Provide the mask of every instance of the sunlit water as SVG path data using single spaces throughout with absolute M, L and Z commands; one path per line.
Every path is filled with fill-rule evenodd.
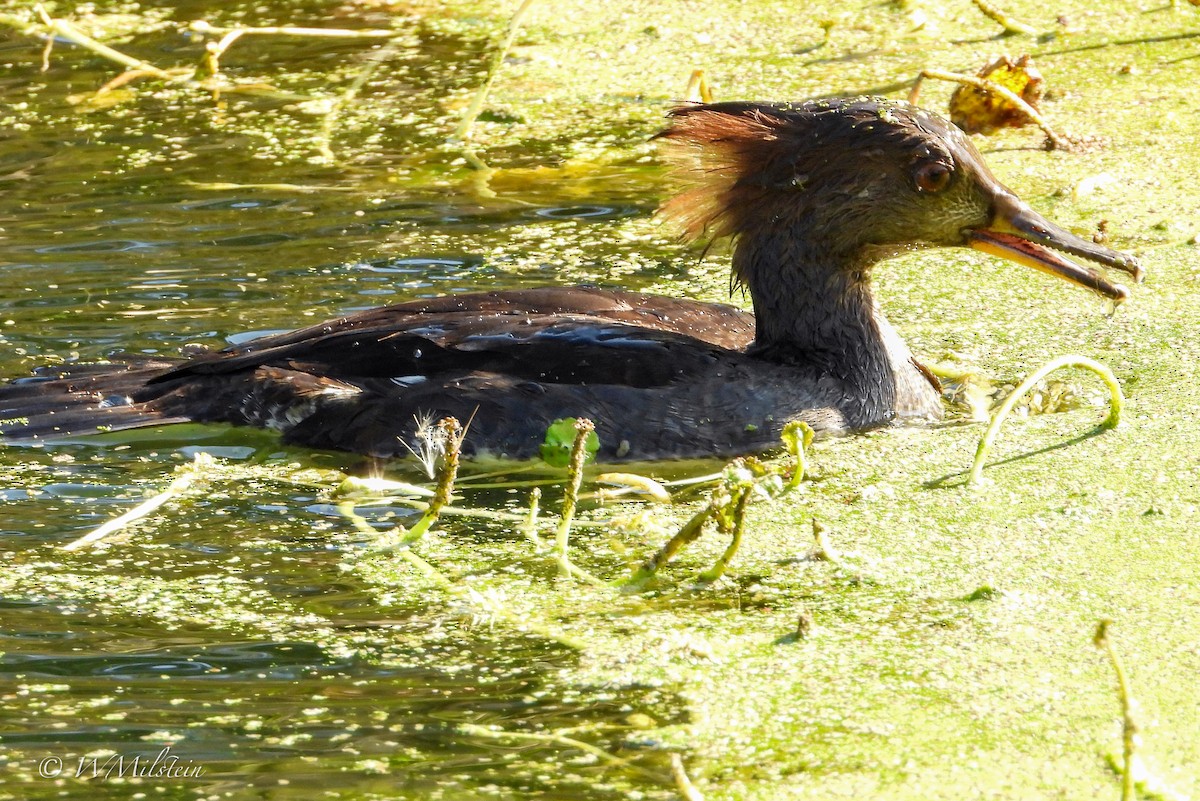
M 169 744 L 175 757 L 204 767 L 201 778 L 92 783 L 92 797 L 225 798 L 411 797 L 618 798 L 632 785 L 652 798 L 668 786 L 561 745 L 490 741 L 455 728 L 466 722 L 528 732 L 567 731 L 665 777 L 665 757 L 655 742 L 639 739 L 632 721 L 680 722 L 683 708 L 669 688 L 560 686 L 559 672 L 577 658 L 568 648 L 499 627 L 431 623 L 419 591 L 381 610 L 375 593 L 340 565 L 365 543 L 317 490 L 264 479 L 211 488 L 104 553 L 69 555 L 55 550 L 162 488 L 198 448 L 270 472 L 284 464 L 361 470 L 355 457 L 286 451 L 270 434 L 193 426 L 179 431 L 0 453 L 0 544 L 8 569 L 23 571 L 0 603 L 2 798 L 77 797 L 82 785 L 71 779 L 84 755 L 151 759 Z M 348 111 L 331 142 L 342 163 L 324 164 L 315 156 L 321 116 L 305 112 L 302 100 L 143 85 L 115 105 L 77 103 L 117 73 L 115 66 L 60 44 L 48 73 L 39 73 L 40 43 L 11 34 L 0 42 L 0 376 L 21 376 L 40 363 L 101 358 L 116 351 L 172 355 L 189 342 L 215 346 L 370 306 L 444 293 L 569 281 L 648 287 L 679 277 L 667 251 L 644 240 L 657 177 L 638 150 L 591 171 L 583 199 L 578 176 L 522 178 L 520 171 L 558 163 L 554 151 L 500 154 L 509 189 L 494 197 L 469 189 L 471 176 L 444 139 L 454 120 L 443 98 L 478 82 L 483 45 L 429 35 L 413 24 L 413 45 L 389 61 L 360 94 L 364 108 L 376 97 L 389 112 L 370 126 Z M 369 44 L 258 40 L 233 47 L 223 62 L 231 77 L 271 82 L 281 92 L 330 96 L 362 68 Z M 191 63 L 201 45 L 169 29 L 123 45 L 162 64 Z M 318 8 L 254 17 L 254 23 L 381 25 L 382 16 L 328 20 Z M 219 9 L 176 3 L 176 18 L 221 21 Z M 464 543 L 486 550 L 493 533 L 460 531 Z M 59 779 L 38 776 L 46 758 L 64 760 Z M 318 616 L 330 630 L 307 628 L 300 615 Z

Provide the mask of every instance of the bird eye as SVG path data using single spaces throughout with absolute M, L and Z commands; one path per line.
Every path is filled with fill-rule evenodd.
M 931 162 L 923 162 L 914 172 L 914 181 L 918 191 L 933 193 L 938 192 L 946 188 L 950 181 L 952 174 L 952 170 L 950 166 L 942 162 Z

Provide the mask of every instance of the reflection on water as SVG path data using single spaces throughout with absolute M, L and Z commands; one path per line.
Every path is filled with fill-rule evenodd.
M 563 676 L 578 656 L 551 642 L 498 627 L 470 628 L 446 616 L 442 597 L 408 597 L 381 609 L 376 589 L 348 581 L 342 558 L 363 546 L 334 508 L 311 490 L 264 482 L 227 492 L 218 487 L 182 516 L 166 515 L 111 552 L 67 556 L 54 549 L 132 507 L 200 448 L 236 463 L 357 467 L 354 457 L 293 452 L 264 432 L 192 426 L 87 443 L 0 450 L 0 550 L 20 574 L 2 589 L 0 737 L 8 764 L 4 789 L 22 798 L 59 797 L 66 787 L 37 776 L 39 759 L 111 752 L 150 759 L 165 745 L 206 767 L 204 779 L 165 787 L 153 797 L 318 798 L 327 789 L 349 797 L 594 799 L 671 796 L 662 750 L 629 722 L 641 714 L 661 724 L 683 721 L 682 705 L 668 688 L 577 686 Z M 448 92 L 473 84 L 485 45 L 423 32 L 417 45 L 365 87 L 362 102 L 399 103 L 405 112 L 357 129 L 348 110 L 337 146 L 346 163 L 331 167 L 312 160 L 317 124 L 291 101 L 245 95 L 214 99 L 193 89 L 141 90 L 110 108 L 72 107 L 67 96 L 91 91 L 115 75 L 111 67 L 61 44 L 48 74 L 40 74 L 40 44 L 15 37 L 0 41 L 8 68 L 0 94 L 0 377 L 25 375 L 38 364 L 102 358 L 116 350 L 171 355 L 192 343 L 215 347 L 368 306 L 443 293 L 564 282 L 621 283 L 636 289 L 660 282 L 667 249 L 656 253 L 644 235 L 615 236 L 616 225 L 643 224 L 654 204 L 644 167 L 618 164 L 589 178 L 596 189 L 581 203 L 574 178 L 512 178 L 496 198 L 478 194 L 442 145 L 450 117 L 440 103 Z M 277 88 L 304 95 L 353 78 L 367 49 L 357 42 L 264 40 L 240 43 L 222 62 L 231 77 L 268 75 Z M 636 770 L 610 766 L 565 745 L 494 741 L 456 728 L 466 723 L 537 732 L 567 731 L 633 761 Z M 134 38 L 123 47 L 163 61 L 197 57 L 201 44 L 166 30 Z M 320 3 L 256 7 L 253 24 L 329 24 Z M 178 18 L 223 21 L 220 4 L 184 3 L 172 6 Z M 540 167 L 553 153 L 508 154 L 496 167 Z M 92 798 L 129 798 L 130 787 L 101 781 L 88 786 Z M 368 9 L 357 22 L 344 5 L 338 25 L 386 25 Z M 499 533 L 471 533 L 481 551 Z M 389 507 L 372 513 L 402 519 L 408 510 Z

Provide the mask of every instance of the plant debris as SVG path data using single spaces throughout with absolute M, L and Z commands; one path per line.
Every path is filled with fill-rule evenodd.
M 951 95 L 949 109 L 952 122 L 968 133 L 991 133 L 1001 128 L 1017 128 L 1026 126 L 1034 122 L 1023 110 L 1013 105 L 1006 97 L 976 85 L 960 84 Z M 1008 56 L 998 56 L 977 73 L 978 78 L 1003 87 L 1018 96 L 1033 109 L 1037 110 L 1045 91 L 1045 81 L 1027 54 L 1014 60 Z

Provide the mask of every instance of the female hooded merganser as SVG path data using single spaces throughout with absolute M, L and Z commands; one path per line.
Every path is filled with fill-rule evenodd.
M 591 417 L 598 429 L 601 461 L 740 455 L 772 447 L 786 422 L 803 419 L 820 433 L 861 431 L 900 419 L 939 419 L 943 410 L 938 387 L 881 313 L 871 295 L 870 269 L 876 261 L 914 247 L 969 246 L 1055 274 L 1120 303 L 1129 293 L 1091 268 L 1075 264 L 1047 247 L 1142 277 L 1135 259 L 1081 239 L 1043 219 L 994 178 L 968 137 L 940 117 L 901 102 L 860 98 L 791 104 L 725 103 L 678 107 L 661 137 L 689 160 L 694 186 L 664 204 L 665 215 L 681 222 L 688 237 L 732 237 L 734 275 L 753 297 L 754 316 L 728 306 L 597 288 L 549 288 L 451 296 L 378 308 L 178 361 L 119 356 L 112 364 L 59 366 L 0 388 L 0 437 L 25 441 L 190 421 L 229 423 L 279 429 L 287 442 L 385 457 L 402 456 L 417 447 L 420 422 L 451 415 L 472 422 L 463 453 L 523 458 L 535 456 L 549 423 L 563 417 Z

